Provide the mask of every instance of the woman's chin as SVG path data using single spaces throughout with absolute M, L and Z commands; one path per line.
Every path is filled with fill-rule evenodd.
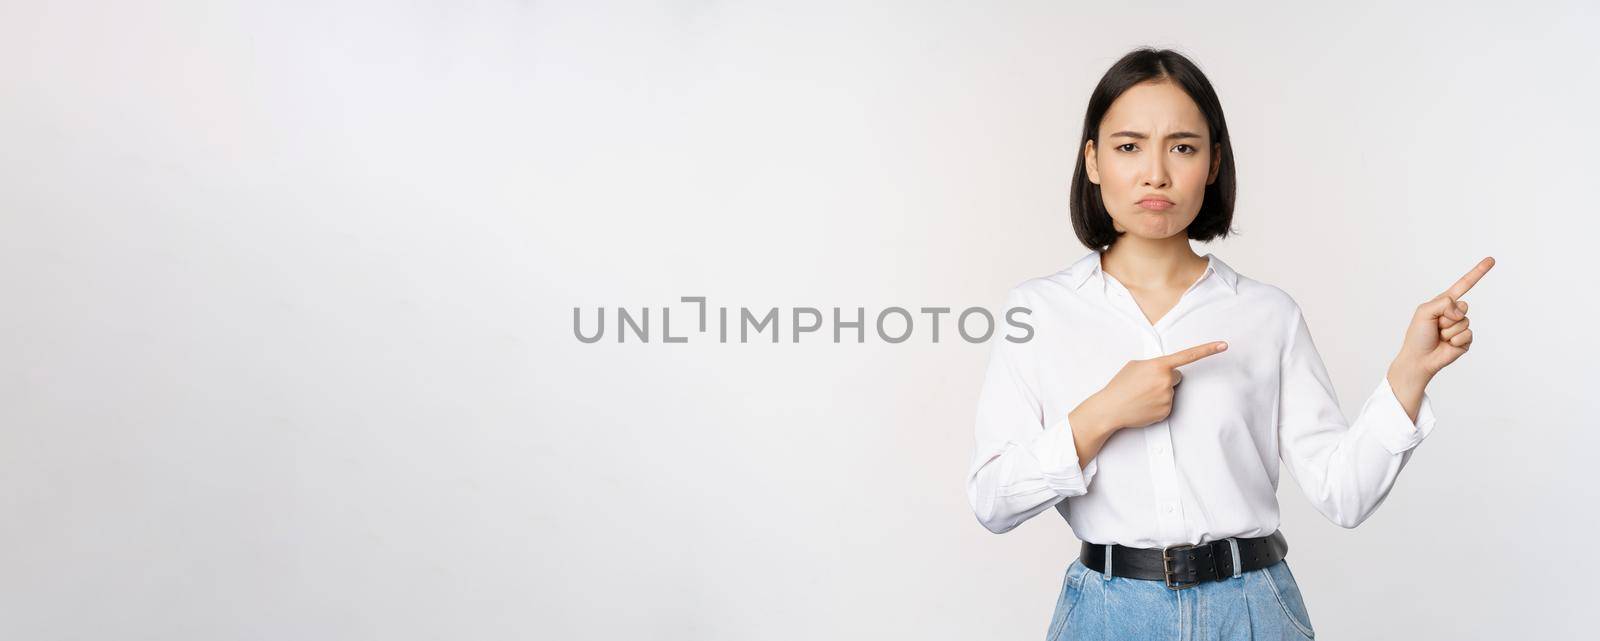
M 1183 232 L 1185 228 L 1181 227 L 1174 229 L 1165 221 L 1154 221 L 1150 223 L 1137 225 L 1127 230 L 1126 234 L 1134 236 L 1143 240 L 1162 240 Z

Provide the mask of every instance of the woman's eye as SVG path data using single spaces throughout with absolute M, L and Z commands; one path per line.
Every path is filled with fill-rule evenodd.
M 1191 145 L 1185 144 L 1179 144 L 1173 148 L 1182 154 L 1187 155 L 1194 153 L 1197 149 Z M 1117 149 L 1124 152 L 1132 152 L 1136 146 L 1134 143 L 1125 143 L 1118 146 Z

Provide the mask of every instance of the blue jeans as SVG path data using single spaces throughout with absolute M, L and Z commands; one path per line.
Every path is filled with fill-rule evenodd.
M 1190 588 L 1171 591 L 1163 582 L 1108 576 L 1089 568 L 1076 558 L 1069 566 L 1048 632 L 1047 641 L 1093 640 L 1231 641 L 1236 640 L 1302 640 L 1315 638 L 1310 618 L 1296 581 L 1285 560 L 1268 567 L 1242 573 L 1237 577 L 1201 583 Z

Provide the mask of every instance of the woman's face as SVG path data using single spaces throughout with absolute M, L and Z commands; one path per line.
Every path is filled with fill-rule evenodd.
M 1206 186 L 1215 180 L 1220 164 L 1220 145 L 1210 141 L 1206 120 L 1194 101 L 1182 89 L 1167 81 L 1149 81 L 1129 88 L 1115 100 L 1103 118 L 1095 138 L 1087 142 L 1084 150 L 1087 176 L 1100 187 L 1104 206 L 1113 220 L 1114 229 L 1148 239 L 1163 239 L 1183 232 L 1197 216 L 1202 204 Z

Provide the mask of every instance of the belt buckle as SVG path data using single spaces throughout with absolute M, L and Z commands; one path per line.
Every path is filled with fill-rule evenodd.
M 1174 578 L 1170 566 L 1170 562 L 1172 558 L 1167 552 L 1171 550 L 1179 550 L 1192 549 L 1198 546 L 1188 544 L 1164 547 L 1162 553 L 1164 575 L 1164 581 L 1167 588 L 1174 590 L 1179 590 L 1194 587 L 1200 583 L 1198 579 L 1192 582 L 1185 583 L 1179 582 L 1174 582 Z

